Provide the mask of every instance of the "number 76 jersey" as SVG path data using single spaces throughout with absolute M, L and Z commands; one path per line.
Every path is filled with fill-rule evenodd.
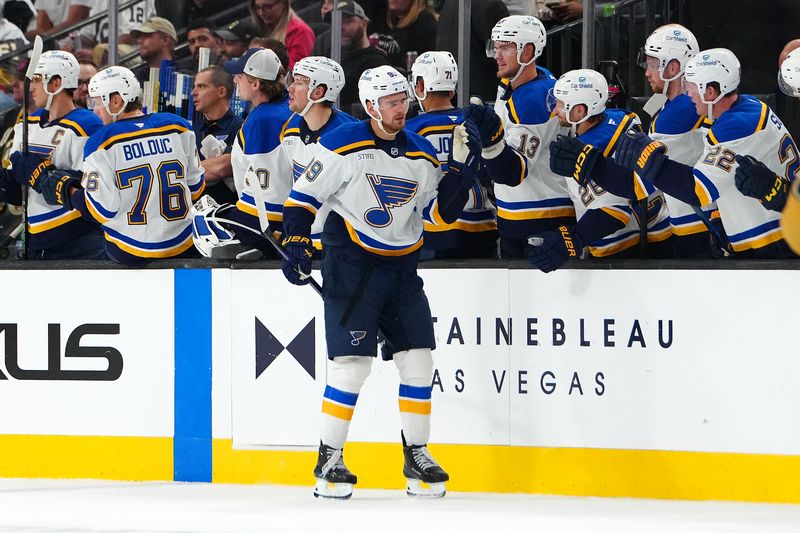
M 86 209 L 92 217 L 103 225 L 109 256 L 120 262 L 128 263 L 131 257 L 145 259 L 172 257 L 192 247 L 191 223 L 188 214 L 193 201 L 200 197 L 205 185 L 192 129 L 184 119 L 169 113 L 157 113 L 118 121 L 102 128 L 89 138 L 84 151 L 84 180 Z

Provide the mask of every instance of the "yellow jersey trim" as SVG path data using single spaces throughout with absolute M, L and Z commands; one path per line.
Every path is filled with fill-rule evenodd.
M 97 149 L 104 149 L 111 144 L 122 141 L 134 139 L 140 137 L 163 132 L 170 130 L 177 130 L 179 134 L 189 131 L 188 129 L 178 124 L 171 124 L 155 128 L 149 128 L 131 132 L 115 135 L 105 140 Z
M 29 232 L 32 234 L 38 234 L 59 227 L 77 219 L 81 218 L 81 213 L 76 210 L 72 210 L 54 219 L 44 222 L 36 224 L 29 224 Z

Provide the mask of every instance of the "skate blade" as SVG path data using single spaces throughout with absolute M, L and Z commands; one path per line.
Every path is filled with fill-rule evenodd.
M 445 482 L 431 483 L 427 483 L 414 479 L 407 479 L 407 495 L 414 497 L 433 498 L 440 498 L 446 495 Z
M 322 479 L 317 479 L 313 494 L 315 497 L 319 497 L 337 499 L 348 499 L 352 496 L 353 488 L 353 484 L 343 483 L 331 483 Z

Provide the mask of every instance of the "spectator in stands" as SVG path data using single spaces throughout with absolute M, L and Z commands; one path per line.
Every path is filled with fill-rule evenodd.
M 350 112 L 351 105 L 359 103 L 358 92 L 358 81 L 362 72 L 367 69 L 390 64 L 386 54 L 378 48 L 371 45 L 367 32 L 369 20 L 362 6 L 353 0 L 339 2 L 337 8 L 341 11 L 342 17 L 341 38 L 342 48 L 341 65 L 344 71 L 346 83 L 340 94 L 340 104 L 343 110 Z M 314 50 L 314 55 L 330 57 L 330 32 L 326 32 L 317 39 Z
M 72 2 L 68 0 L 37 0 L 36 5 L 38 11 L 36 28 L 26 34 L 30 37 L 37 35 L 45 36 L 54 33 L 71 26 L 89 17 L 91 6 Z
M 283 68 L 288 71 L 289 57 L 287 48 L 282 42 L 275 39 L 263 37 L 256 37 L 251 40 L 250 44 L 250 48 L 260 48 L 272 50 L 278 58 Z
M 309 26 L 298 17 L 291 7 L 291 0 L 250 0 L 250 9 L 252 20 L 259 29 L 262 36 L 273 38 L 283 42 L 287 48 L 290 60 L 289 69 L 293 66 L 296 61 L 310 55 L 314 42 L 314 33 Z
M 195 77 L 194 86 L 192 93 L 196 111 L 202 116 L 193 123 L 197 147 L 199 152 L 207 186 L 205 193 L 213 197 L 219 204 L 235 203 L 238 199 L 233 182 L 233 172 L 231 164 L 231 155 L 232 146 L 243 120 L 230 111 L 230 100 L 234 86 L 233 78 L 218 65 L 202 69 Z
M 249 21 L 235 21 L 224 28 L 217 31 L 216 33 L 223 41 L 221 52 L 222 58 L 227 60 L 239 58 L 247 51 L 250 41 L 259 35 L 259 31 L 255 24 Z
M 132 70 L 140 83 L 149 80 L 149 68 L 159 68 L 162 60 L 172 60 L 177 38 L 177 33 L 171 22 L 161 17 L 152 17 L 130 33 L 138 40 L 139 54 L 145 62 Z
M 426 51 L 435 50 L 437 25 L 434 15 L 427 8 L 427 0 L 388 0 L 388 7 L 389 12 L 383 24 L 377 24 L 378 33 L 385 33 L 391 35 L 399 44 L 401 62 L 398 66 L 410 71 L 408 52 L 420 54 Z
M 22 40 L 23 42 L 27 43 L 28 41 L 20 28 L 0 14 L 0 41 Z
M 78 59 L 79 67 L 79 72 L 78 85 L 73 94 L 73 101 L 77 107 L 86 108 L 89 96 L 88 91 L 88 85 L 90 80 L 98 71 L 97 66 L 92 60 L 86 59 Z
M 176 64 L 183 70 L 188 73 L 193 74 L 197 73 L 200 48 L 210 48 L 210 56 L 208 66 L 213 65 L 221 65 L 221 61 L 220 57 L 223 40 L 216 32 L 216 25 L 206 19 L 195 19 L 188 24 L 187 31 L 187 39 L 190 55 L 177 61 Z
M 491 38 L 491 30 L 498 21 L 510 15 L 509 11 L 502 0 L 472 0 L 470 42 L 469 95 L 478 95 L 486 101 L 495 99 L 497 91 L 496 64 L 493 58 L 486 57 L 486 42 Z M 436 50 L 449 51 L 458 60 L 459 43 L 458 38 L 458 24 L 461 2 L 447 1 L 443 7 L 438 23 L 441 28 L 448 28 L 449 31 L 438 31 L 436 37 Z
M 564 24 L 582 18 L 583 14 L 583 7 L 582 0 L 563 0 L 560 2 L 550 6 L 550 10 L 552 11 L 554 19 L 559 23 Z

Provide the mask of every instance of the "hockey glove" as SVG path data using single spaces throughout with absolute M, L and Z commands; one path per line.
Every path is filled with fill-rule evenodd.
M 299 236 L 288 236 L 283 239 L 282 244 L 289 259 L 282 259 L 282 271 L 289 282 L 296 285 L 304 285 L 310 283 L 311 271 L 311 264 L 313 252 L 313 245 L 309 237 Z
M 787 199 L 791 183 L 777 175 L 762 163 L 751 156 L 736 155 L 735 159 L 738 164 L 735 173 L 735 183 L 738 190 L 744 195 L 758 200 L 767 209 L 775 211 L 782 211 Z
M 71 187 L 80 188 L 80 178 L 76 175 L 76 171 L 51 169 L 37 180 L 35 190 L 41 194 L 49 205 L 62 205 L 68 210 L 73 210 L 70 192 Z
M 552 172 L 567 177 L 572 177 L 581 185 L 585 185 L 591 178 L 594 166 L 602 154 L 600 150 L 587 144 L 576 138 L 563 135 L 558 135 L 556 139 L 550 143 L 550 167 Z
M 502 152 L 505 147 L 504 130 L 501 120 L 495 112 L 490 106 L 484 105 L 480 99 L 476 97 L 472 97 L 464 112 L 464 119 L 473 123 L 477 128 L 483 148 L 482 155 L 484 159 L 492 159 L 498 156 Z
M 191 214 L 193 242 L 197 250 L 205 257 L 214 257 L 213 251 L 217 248 L 240 243 L 233 232 L 222 226 L 221 221 L 216 216 L 221 207 L 212 197 L 205 195 L 192 206 Z
M 547 274 L 563 266 L 571 258 L 575 259 L 580 257 L 584 247 L 583 240 L 574 228 L 562 226 L 555 231 L 549 231 L 527 239 L 531 246 L 529 260 L 531 264 Z
M 614 155 L 614 159 L 617 164 L 634 171 L 641 177 L 653 183 L 658 175 L 666 157 L 667 147 L 662 143 L 651 139 L 645 133 L 629 131 L 619 139 Z
M 452 172 L 461 175 L 465 178 L 470 179 L 474 177 L 480 162 L 480 157 L 482 147 L 480 137 L 476 126 L 470 122 L 465 122 L 453 128 L 453 136 L 452 147 L 448 161 L 448 172 Z
M 0 202 L 18 206 L 22 204 L 22 193 L 20 185 L 15 181 L 6 169 L 0 168 Z
M 11 154 L 9 159 L 12 165 L 12 174 L 15 181 L 21 185 L 28 184 L 31 188 L 36 189 L 38 181 L 43 177 L 48 170 L 55 168 L 50 159 L 45 159 L 35 154 L 26 154 L 18 151 Z

